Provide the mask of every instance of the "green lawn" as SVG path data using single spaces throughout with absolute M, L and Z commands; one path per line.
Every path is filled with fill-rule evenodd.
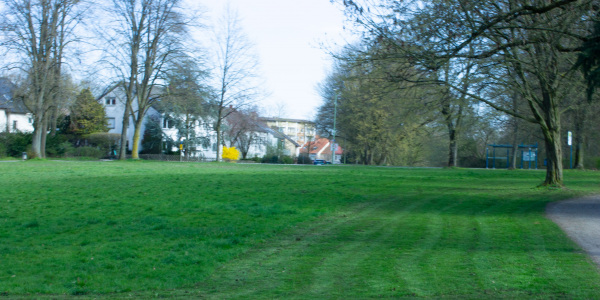
M 29 161 L 0 163 L 0 298 L 52 298 L 75 295 L 81 298 L 143 298 L 166 297 L 189 298 L 318 298 L 428 297 L 433 298 L 600 298 L 600 272 L 581 250 L 564 235 L 544 214 L 546 203 L 585 194 L 600 193 L 600 172 L 565 171 L 565 182 L 569 189 L 553 190 L 535 188 L 544 179 L 545 171 L 517 171 L 450 169 L 416 169 L 338 166 L 295 166 L 132 162 L 76 162 Z

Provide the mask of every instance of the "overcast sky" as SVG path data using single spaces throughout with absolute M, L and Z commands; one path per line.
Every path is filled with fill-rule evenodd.
M 278 107 L 283 107 L 283 117 L 305 119 L 313 119 L 316 109 L 321 103 L 321 99 L 316 90 L 316 85 L 324 79 L 331 64 L 331 60 L 325 50 L 321 48 L 320 43 L 331 44 L 331 40 L 340 42 L 344 23 L 343 13 L 338 6 L 331 4 L 329 0 L 229 0 L 231 8 L 237 10 L 244 32 L 255 45 L 260 58 L 261 74 L 270 94 L 258 103 L 259 107 L 266 110 L 271 115 L 277 114 Z M 213 20 L 222 15 L 225 1 L 201 0 L 202 4 L 207 8 L 209 17 Z

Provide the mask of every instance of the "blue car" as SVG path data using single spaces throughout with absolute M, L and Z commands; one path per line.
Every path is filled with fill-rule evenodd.
M 321 165 L 330 164 L 332 163 L 324 160 L 317 159 L 319 160 L 314 160 L 313 163 L 313 165 Z

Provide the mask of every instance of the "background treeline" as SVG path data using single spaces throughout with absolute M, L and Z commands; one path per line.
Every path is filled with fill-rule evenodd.
M 574 166 L 578 168 L 597 168 L 600 151 L 598 144 L 598 97 L 593 92 L 598 82 L 599 4 L 595 1 L 449 1 L 407 1 L 377 0 L 338 1 L 345 9 L 358 40 L 335 52 L 336 63 L 327 79 L 319 88 L 325 100 L 318 113 L 318 127 L 323 134 L 333 137 L 347 150 L 345 160 L 352 163 L 386 165 L 484 167 L 487 144 L 539 144 L 539 161 L 547 167 L 546 185 L 562 185 L 562 168 L 569 165 L 569 149 L 567 145 L 567 131 L 573 132 Z M 508 164 L 517 168 L 520 162 L 511 160 Z M 512 156 L 520 150 L 508 149 Z
M 0 5 L 0 52 L 3 56 L 3 77 L 9 77 L 15 87 L 12 99 L 21 103 L 31 115 L 33 130 L 28 151 L 33 158 L 51 156 L 64 151 L 48 142 L 62 136 L 59 146 L 68 140 L 74 147 L 87 146 L 91 143 L 104 144 L 114 141 L 115 136 L 105 134 L 102 141 L 92 142 L 88 134 L 107 132 L 106 116 L 100 115 L 101 105 L 97 103 L 111 93 L 120 95 L 113 104 L 123 107 L 122 134 L 111 147 L 98 149 L 124 160 L 129 152 L 134 159 L 139 158 L 143 136 L 142 129 L 146 124 L 148 113 L 152 108 L 171 118 L 178 131 L 175 142 L 185 143 L 185 147 L 206 144 L 207 136 L 195 136 L 191 126 L 206 118 L 217 139 L 217 154 L 226 143 L 224 119 L 234 110 L 247 109 L 260 93 L 256 71 L 258 59 L 251 44 L 243 32 L 236 12 L 227 6 L 219 20 L 209 20 L 200 4 L 178 0 L 113 0 L 109 1 L 69 0 L 7 0 Z M 78 106 L 75 96 L 87 88 L 87 97 L 98 105 Z M 127 131 L 133 131 L 133 142 L 128 146 Z M 13 150 L 0 151 L 0 155 L 14 155 Z M 7 144 L 13 137 L 3 137 Z M 13 148 L 5 143 L 5 148 Z

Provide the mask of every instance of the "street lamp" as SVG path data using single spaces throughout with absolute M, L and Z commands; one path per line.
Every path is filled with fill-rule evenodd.
M 336 127 L 337 104 L 338 95 L 337 90 L 334 90 L 334 115 L 333 130 L 332 135 L 333 133 L 333 138 L 331 146 L 332 154 L 332 156 L 331 163 L 334 164 L 335 158 L 335 153 L 336 149 L 335 145 Z

